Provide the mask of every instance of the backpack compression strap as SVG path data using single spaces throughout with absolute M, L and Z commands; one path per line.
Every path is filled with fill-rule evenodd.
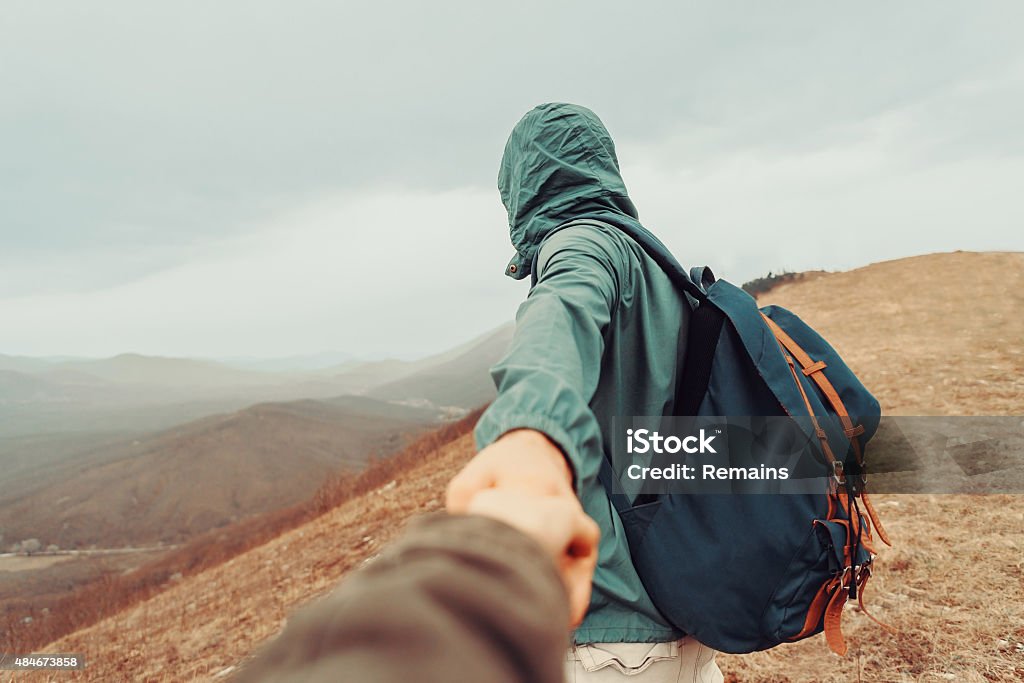
M 863 425 L 854 426 L 846 408 L 834 387 L 822 371 L 828 366 L 822 361 L 815 361 L 777 324 L 762 312 L 762 317 L 777 339 L 793 356 L 800 364 L 803 369 L 803 374 L 811 379 L 816 383 L 839 417 L 847 437 L 851 442 L 859 465 L 863 465 L 863 458 L 858 437 L 865 432 Z
M 814 361 L 778 324 L 762 313 L 762 317 L 780 343 L 802 367 L 803 374 L 813 380 L 829 402 L 841 421 L 846 435 L 850 441 L 853 448 L 858 468 L 863 473 L 863 451 L 858 437 L 864 433 L 864 426 L 854 425 L 848 412 L 838 393 L 823 371 L 828 366 L 822 361 Z M 892 545 L 884 528 L 880 523 L 877 513 L 866 492 L 862 489 L 861 497 L 873 526 L 879 537 L 886 545 Z M 836 459 L 837 466 L 841 471 L 842 463 Z M 802 386 L 797 382 L 798 388 L 803 392 Z
M 858 438 L 865 430 L 859 425 L 855 427 L 838 393 L 823 372 L 827 365 L 822 361 L 815 361 L 775 322 L 762 313 L 762 317 L 781 347 L 795 382 L 804 401 L 825 455 L 833 466 L 837 482 L 845 485 L 845 491 L 840 487 L 830 494 L 827 518 L 846 527 L 849 545 L 844 554 L 844 570 L 821 586 L 809 607 L 803 629 L 790 640 L 795 641 L 810 634 L 820 621 L 830 650 L 842 656 L 848 651 L 841 625 L 843 610 L 848 599 L 856 598 L 862 612 L 888 632 L 895 633 L 892 627 L 880 621 L 867 611 L 864 604 L 864 591 L 871 575 L 871 562 L 855 566 L 856 546 L 862 544 L 873 557 L 875 553 L 871 543 L 871 526 L 875 528 L 882 541 L 892 546 L 862 485 L 860 493 L 872 526 L 864 524 L 856 504 L 856 493 L 849 478 L 843 481 L 842 462 L 835 458 L 828 443 L 826 433 L 821 429 L 807 395 L 797 375 L 795 362 L 799 362 L 804 375 L 811 378 L 821 390 L 842 422 L 845 433 L 854 449 L 859 472 L 863 472 L 863 457 Z M 834 517 L 836 498 L 847 519 Z

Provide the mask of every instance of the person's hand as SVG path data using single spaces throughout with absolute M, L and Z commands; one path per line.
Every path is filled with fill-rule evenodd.
M 597 561 L 600 532 L 597 525 L 583 510 L 575 496 L 532 495 L 507 489 L 486 489 L 475 495 L 467 506 L 466 513 L 489 516 L 517 528 L 536 540 L 552 558 L 566 587 L 570 610 L 570 628 L 578 627 L 585 615 L 590 601 L 592 578 Z
M 480 451 L 449 483 L 446 496 L 446 509 L 452 513 L 464 513 L 476 494 L 492 487 L 538 496 L 563 496 L 575 499 L 572 483 L 572 473 L 566 460 L 560 449 L 541 432 L 525 429 L 509 431 L 493 443 Z

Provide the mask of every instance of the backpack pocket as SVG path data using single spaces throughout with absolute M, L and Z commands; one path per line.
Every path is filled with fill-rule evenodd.
M 844 546 L 841 540 L 846 538 L 847 532 L 845 525 L 830 521 L 815 520 L 804 542 L 789 564 L 780 583 L 766 605 L 762 620 L 766 635 L 777 642 L 783 642 L 801 639 L 820 632 L 823 614 L 814 603 L 826 584 L 842 571 Z
M 632 552 L 638 552 L 642 546 L 648 530 L 661 508 L 661 499 L 620 511 L 619 516 Z

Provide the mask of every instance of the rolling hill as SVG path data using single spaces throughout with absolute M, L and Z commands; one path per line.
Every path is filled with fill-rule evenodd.
M 106 359 L 47 360 L 0 355 L 0 476 L 4 475 L 4 439 L 43 434 L 67 433 L 72 438 L 91 432 L 142 434 L 216 413 L 237 410 L 254 403 L 329 398 L 346 394 L 369 395 L 392 401 L 418 400 L 468 411 L 490 397 L 491 387 L 486 368 L 497 361 L 505 347 L 499 340 L 510 335 L 510 324 L 450 350 L 415 360 L 385 360 L 345 363 L 304 370 L 271 361 L 261 369 L 244 368 L 212 361 L 124 354 Z
M 456 350 L 454 354 L 435 359 L 434 363 L 398 379 L 376 386 L 367 395 L 386 400 L 420 400 L 436 406 L 452 406 L 468 408 L 484 404 L 494 398 L 495 390 L 488 371 L 502 356 L 510 344 L 515 325 L 509 324 L 491 332 Z
M 15 356 L 0 354 L 0 370 L 10 370 L 26 372 L 39 371 L 52 367 L 50 363 L 43 359 L 23 356 Z
M 729 681 L 873 681 L 924 680 L 1013 681 L 1024 675 L 1020 652 L 1024 638 L 1024 603 L 1014 598 L 1024 584 L 1023 500 L 1020 496 L 876 495 L 875 500 L 896 546 L 883 551 L 868 600 L 877 616 L 895 626 L 899 635 L 890 637 L 852 609 L 844 627 L 854 650 L 843 660 L 830 655 L 820 637 L 755 655 L 720 657 Z M 785 285 L 764 295 L 763 303 L 778 303 L 796 311 L 836 345 L 890 414 L 1024 414 L 1024 297 L 1024 254 L 952 253 L 880 263 L 844 273 L 824 274 Z M 223 680 L 282 626 L 290 611 L 330 589 L 338 579 L 376 553 L 409 516 L 440 508 L 445 482 L 474 452 L 468 433 L 383 487 L 344 504 L 327 514 L 207 571 L 171 584 L 161 594 L 48 645 L 43 652 L 84 652 L 92 665 L 75 680 Z M 972 273 L 968 288 L 953 273 Z
M 68 369 L 88 374 L 113 383 L 197 388 L 210 387 L 260 385 L 269 383 L 266 373 L 230 367 L 220 363 L 184 358 L 169 358 L 128 353 L 105 359 L 69 361 L 57 364 L 57 369 Z
M 32 491 L 21 488 L 9 492 L 0 506 L 0 526 L 9 542 L 32 537 L 65 548 L 92 546 L 117 547 L 175 543 L 245 516 L 290 505 L 309 496 L 333 471 L 359 469 L 371 454 L 391 452 L 407 437 L 439 419 L 436 411 L 389 404 L 363 397 L 345 397 L 332 400 L 260 404 L 229 414 L 211 416 L 144 437 L 99 445 L 88 456 L 68 462 L 62 470 L 48 472 L 48 482 Z

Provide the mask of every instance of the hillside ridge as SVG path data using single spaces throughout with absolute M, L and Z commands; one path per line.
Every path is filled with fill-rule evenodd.
M 1024 516 L 1024 500 L 1014 496 L 878 496 L 874 497 L 896 545 L 882 554 L 870 601 L 877 616 L 892 624 L 900 634 L 891 639 L 855 612 L 847 617 L 847 634 L 856 651 L 844 661 L 829 657 L 819 638 L 748 656 L 720 658 L 732 681 L 847 681 L 853 664 L 864 681 L 939 676 L 971 680 L 1012 680 L 1020 670 L 1011 651 L 997 648 L 1001 640 L 1024 640 L 1024 604 L 1007 602 L 1003 590 L 1023 580 L 1019 529 Z M 891 261 L 788 283 L 762 296 L 758 303 L 786 305 L 833 342 L 890 414 L 1023 414 L 1024 398 L 1018 379 L 1024 376 L 1024 254 L 955 252 Z M 392 538 L 411 515 L 439 510 L 445 482 L 474 452 L 468 433 L 384 486 L 209 571 L 189 577 L 143 603 L 49 645 L 47 651 L 84 651 L 95 665 L 74 679 L 221 680 L 238 668 L 260 643 L 277 633 L 292 609 L 328 591 L 344 573 L 358 566 Z M 970 272 L 972 288 L 948 274 Z M 992 604 L 1002 605 L 999 620 L 983 612 Z M 964 557 L 974 568 L 964 575 Z

